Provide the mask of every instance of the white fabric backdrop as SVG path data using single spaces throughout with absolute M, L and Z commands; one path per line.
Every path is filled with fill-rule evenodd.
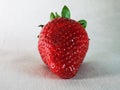
M 0 90 L 119 90 L 120 88 L 120 50 L 120 8 L 119 3 L 120 5 L 120 0 L 63 0 L 9 0 L 0 0 Z M 90 38 L 90 47 L 84 62 L 80 68 L 79 72 L 74 78 L 67 80 L 61 79 L 56 76 L 52 73 L 49 70 L 44 64 L 41 59 L 37 50 L 37 38 L 36 38 L 40 31 L 40 28 L 37 27 L 37 25 L 47 23 L 49 19 L 49 13 L 52 11 L 57 11 L 60 13 L 61 9 L 65 4 L 70 8 L 72 13 L 72 17 L 76 20 L 82 19 L 86 19 L 88 22 L 87 30 Z

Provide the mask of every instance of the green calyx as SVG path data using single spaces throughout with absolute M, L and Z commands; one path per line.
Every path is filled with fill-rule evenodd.
M 61 12 L 61 16 L 56 12 L 55 11 L 55 15 L 52 11 L 50 15 L 50 20 L 52 20 L 56 18 L 62 17 L 65 18 L 69 18 L 70 19 L 71 18 L 71 14 L 69 8 L 65 5 L 62 10 Z M 87 25 L 87 21 L 83 20 L 80 20 L 78 21 L 85 29 Z
M 45 25 L 38 25 L 38 27 L 43 27 Z
M 70 19 L 71 18 L 71 14 L 69 9 L 66 5 L 62 8 L 61 15 L 61 16 L 56 12 L 55 13 L 51 12 L 50 15 L 50 20 L 54 20 L 53 19 L 61 17 L 66 18 Z M 87 21 L 83 20 L 80 20 L 78 21 L 85 29 L 87 25 Z M 39 27 L 43 27 L 45 25 L 39 25 Z
M 66 6 L 64 6 L 61 12 L 61 16 L 56 12 L 55 11 L 55 15 L 52 11 L 50 15 L 50 20 L 52 20 L 56 18 L 62 17 L 66 18 L 70 18 L 70 11 L 68 7 Z
M 85 29 L 87 25 L 87 21 L 85 20 L 80 20 L 78 21 Z
M 70 11 L 68 7 L 66 6 L 64 6 L 61 13 L 61 16 L 65 18 L 70 18 L 71 14 L 70 16 Z

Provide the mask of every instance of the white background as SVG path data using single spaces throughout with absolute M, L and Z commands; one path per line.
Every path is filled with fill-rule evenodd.
M 120 5 L 120 0 L 0 0 L 0 90 L 119 90 L 120 88 L 120 39 L 120 8 L 119 3 Z M 51 11 L 60 13 L 62 8 L 66 4 L 70 9 L 72 14 L 72 18 L 76 20 L 85 19 L 88 21 L 87 29 L 86 29 L 89 35 L 90 41 L 90 45 L 89 50 L 83 64 L 82 64 L 78 73 L 74 78 L 66 80 L 59 78 L 49 71 L 49 69 L 45 66 L 40 57 L 37 48 L 37 40 L 38 42 L 37 36 L 41 30 L 37 26 L 40 24 L 46 24 L 49 20 L 49 15 Z

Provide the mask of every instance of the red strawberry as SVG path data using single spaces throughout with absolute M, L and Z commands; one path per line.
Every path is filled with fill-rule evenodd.
M 57 75 L 62 78 L 71 78 L 76 75 L 77 72 L 79 68 L 81 63 L 82 63 L 88 49 L 89 43 L 89 39 L 87 33 L 84 28 L 86 27 L 85 21 L 83 20 L 81 20 L 78 22 L 74 20 L 70 19 L 70 12 L 69 10 L 65 5 L 62 11 L 62 17 L 60 17 L 56 12 L 56 15 L 55 16 L 52 12 L 51 14 L 51 18 L 52 20 L 45 25 L 42 29 L 39 36 L 38 47 L 40 54 L 44 62 L 47 64 L 51 71 Z

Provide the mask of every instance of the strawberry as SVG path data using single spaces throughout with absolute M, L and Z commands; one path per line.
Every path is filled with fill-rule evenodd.
M 44 63 L 47 64 L 47 65 L 51 71 L 57 75 L 62 78 L 71 78 L 77 74 L 79 68 L 85 57 L 86 53 L 88 49 L 89 43 L 89 39 L 87 33 L 85 29 L 86 25 L 86 21 L 84 20 L 76 21 L 72 19 L 70 19 L 70 11 L 68 7 L 66 6 L 64 6 L 62 10 L 62 16 L 58 15 L 58 13 L 51 13 L 50 18 L 51 20 L 45 25 L 40 25 L 42 28 L 42 30 L 39 35 L 38 45 L 38 49 Z

